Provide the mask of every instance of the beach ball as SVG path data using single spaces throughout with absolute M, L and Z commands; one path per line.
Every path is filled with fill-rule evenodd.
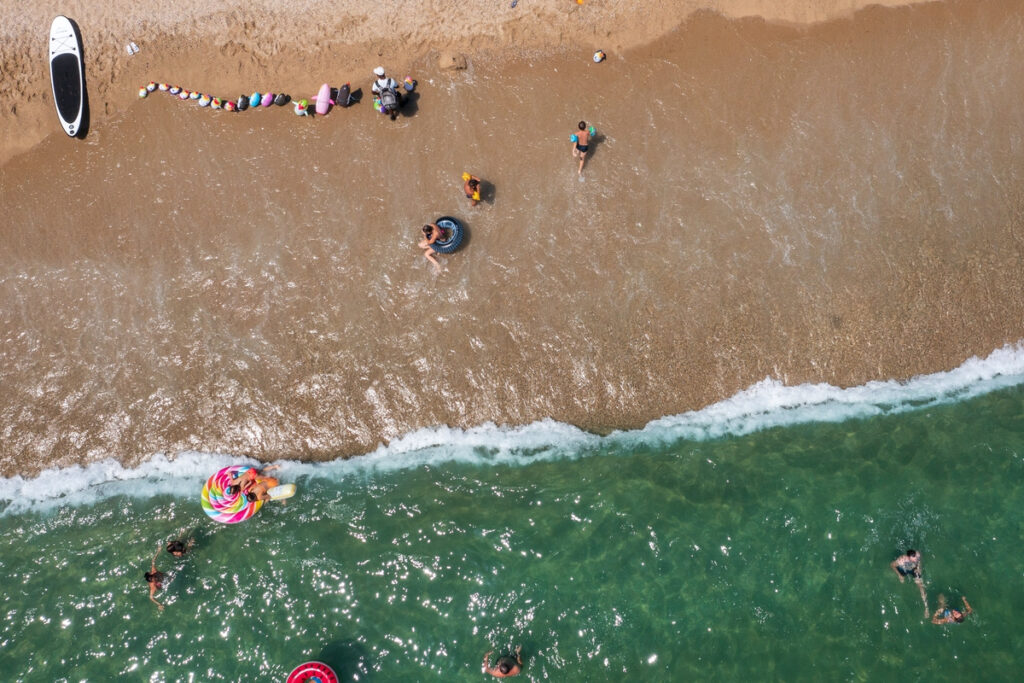
M 161 83 L 157 86 L 160 91 L 164 91 L 164 92 L 168 91 L 170 87 L 167 83 Z
M 205 107 L 210 104 L 212 99 L 209 95 L 204 94 L 199 97 L 198 103 L 200 107 Z
M 193 100 L 197 100 L 201 97 L 201 93 L 197 91 L 192 91 L 189 96 L 189 99 Z
M 145 98 L 148 96 L 149 92 L 145 87 L 141 87 L 139 91 L 139 97 L 141 98 Z
M 157 88 L 157 84 L 152 81 L 147 84 L 146 88 L 148 92 L 152 92 Z
M 190 92 L 186 90 L 183 89 L 179 94 L 179 98 L 182 100 L 188 100 L 190 96 Z
M 594 63 L 600 63 L 606 59 L 606 54 L 603 50 L 599 50 L 594 53 L 593 58 Z
M 176 86 L 171 86 L 168 91 L 170 95 L 176 95 L 181 91 L 181 87 L 174 85 Z
M 225 102 L 223 106 L 224 110 L 228 111 L 230 112 L 235 111 L 235 103 L 229 100 Z

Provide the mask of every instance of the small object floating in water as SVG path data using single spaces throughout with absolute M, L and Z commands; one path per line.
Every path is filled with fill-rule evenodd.
M 338 683 L 339 679 L 331 667 L 321 662 L 315 661 L 309 661 L 297 667 L 291 672 L 286 680 L 286 683 Z
M 599 63 L 605 60 L 607 57 L 606 53 L 602 50 L 598 49 L 593 56 L 593 60 L 595 63 Z

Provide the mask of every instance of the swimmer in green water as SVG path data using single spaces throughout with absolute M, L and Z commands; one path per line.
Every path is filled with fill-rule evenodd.
M 520 654 L 521 650 L 521 646 L 517 646 L 514 658 L 508 655 L 504 655 L 498 658 L 493 668 L 490 665 L 490 657 L 493 652 L 493 650 L 487 652 L 484 656 L 483 662 L 484 672 L 496 677 L 509 677 L 517 675 L 522 671 L 522 663 Z
M 918 587 L 924 607 L 925 619 L 929 616 L 926 592 L 921 572 L 921 556 L 915 549 L 909 549 L 903 554 L 890 563 L 890 566 L 897 575 L 901 583 L 905 582 L 905 577 L 909 576 L 913 578 Z
M 168 553 L 177 558 L 181 558 L 194 546 L 195 540 L 194 538 L 189 538 L 185 540 L 178 539 L 168 542 L 166 549 Z
M 964 608 L 963 612 L 947 606 L 945 596 L 941 593 L 938 598 L 938 608 L 932 616 L 931 620 L 933 624 L 941 625 L 955 623 L 962 623 L 965 619 L 967 615 L 971 614 L 973 610 L 966 597 L 962 597 Z
M 157 600 L 155 596 L 157 591 L 162 589 L 165 576 L 162 572 L 157 569 L 155 562 L 160 553 L 159 549 L 151 562 L 151 570 L 145 573 L 144 577 L 148 584 L 149 588 L 149 597 L 151 601 L 157 605 L 160 610 L 164 610 L 164 605 Z

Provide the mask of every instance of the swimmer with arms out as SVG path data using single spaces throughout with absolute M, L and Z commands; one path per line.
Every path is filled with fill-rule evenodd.
M 149 588 L 149 598 L 153 603 L 157 605 L 160 610 L 164 610 L 164 605 L 159 602 L 155 597 L 156 592 L 163 588 L 162 584 L 166 576 L 156 568 L 155 562 L 160 553 L 159 549 L 151 562 L 151 570 L 145 573 L 144 577 L 148 584 Z
M 490 657 L 493 652 L 493 650 L 487 652 L 484 656 L 483 662 L 484 672 L 496 677 L 511 677 L 519 674 L 522 670 L 521 651 L 521 646 L 517 646 L 515 652 L 515 658 L 508 655 L 500 656 L 493 667 L 490 666 Z
M 964 608 L 963 612 L 950 608 L 946 604 L 945 596 L 940 594 L 938 600 L 938 608 L 932 616 L 931 620 L 933 624 L 941 625 L 955 623 L 962 623 L 965 619 L 967 615 L 971 614 L 973 610 L 966 598 L 962 597 Z
M 905 553 L 890 563 L 890 567 L 898 576 L 902 584 L 908 575 L 913 578 L 918 587 L 924 606 L 925 617 L 927 618 L 929 614 L 926 593 L 921 572 L 921 556 L 915 549 L 908 549 Z
M 441 267 L 435 255 L 435 251 L 432 246 L 437 241 L 443 237 L 443 232 L 438 225 L 431 223 L 423 226 L 422 231 L 424 238 L 418 244 L 419 248 L 424 250 L 424 257 L 428 260 L 433 263 L 436 272 L 441 273 Z

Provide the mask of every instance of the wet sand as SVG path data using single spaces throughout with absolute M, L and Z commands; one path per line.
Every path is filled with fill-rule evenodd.
M 0 203 L 6 210 L 0 266 L 0 425 L 0 471 L 6 476 L 111 457 L 131 465 L 155 453 L 190 449 L 276 458 L 326 459 L 356 454 L 421 427 L 526 423 L 547 417 L 599 431 L 629 427 L 719 401 L 765 377 L 846 386 L 946 369 L 1024 337 L 1021 254 L 1024 10 L 995 1 L 872 8 L 829 22 L 800 27 L 698 12 L 650 44 L 637 43 L 596 66 L 586 50 L 545 48 L 469 53 L 467 70 L 445 71 L 430 51 L 402 66 L 420 82 L 415 99 L 396 123 L 371 111 L 369 101 L 308 121 L 279 108 L 233 114 L 203 110 L 162 94 L 116 107 L 80 141 L 52 135 L 0 166 Z M 132 94 L 152 76 L 233 96 L 258 88 L 251 78 L 203 61 L 175 74 L 122 73 L 117 82 Z M 471 237 L 437 277 L 415 247 L 419 225 L 444 213 L 465 219 Z M 582 117 L 599 129 L 583 182 L 578 182 L 567 136 Z M 324 79 L 369 85 L 360 70 L 339 69 L 277 89 L 308 97 Z M 472 210 L 460 191 L 462 170 L 488 180 L 484 203 Z

